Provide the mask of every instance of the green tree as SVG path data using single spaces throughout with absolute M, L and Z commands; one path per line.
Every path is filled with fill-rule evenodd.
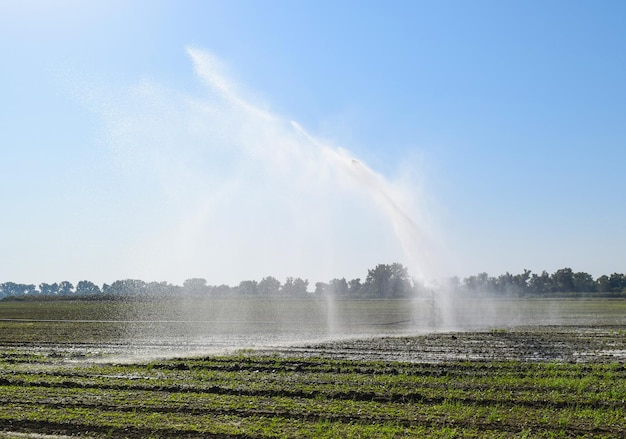
M 348 283 L 345 278 L 338 279 L 337 278 L 330 280 L 328 287 L 328 292 L 335 296 L 347 296 L 349 293 L 349 287 Z
M 287 277 L 286 280 L 281 289 L 281 294 L 285 296 L 294 297 L 303 297 L 307 294 L 308 280 L 304 280 L 300 278 Z
M 142 297 L 150 295 L 147 286 L 147 285 L 144 281 L 135 279 L 127 279 L 123 280 L 118 280 L 114 282 L 104 290 L 105 294 L 110 294 L 124 296 L 129 296 Z
M 514 276 L 508 272 L 499 276 L 495 281 L 495 289 L 494 287 L 495 292 L 503 294 L 514 294 L 518 292 L 516 286 L 514 282 Z
M 54 295 L 58 294 L 59 289 L 59 285 L 56 283 L 51 284 L 45 283 L 41 283 L 39 286 L 40 293 L 43 295 Z
M 29 295 L 36 294 L 37 290 L 35 285 L 31 284 L 20 284 L 12 282 L 7 282 L 0 284 L 0 297 L 7 297 L 16 296 Z
M 558 292 L 571 292 L 575 291 L 574 286 L 574 274 L 571 268 L 564 268 L 556 271 L 552 276 L 553 285 L 553 289 Z
M 513 284 L 516 286 L 518 294 L 526 294 L 529 290 L 529 281 L 531 277 L 532 272 L 524 268 L 523 273 L 513 276 Z
M 614 273 L 610 275 L 608 282 L 609 291 L 615 293 L 620 293 L 626 290 L 626 275 L 618 273 Z
M 59 294 L 62 295 L 68 295 L 72 294 L 73 290 L 74 287 L 72 283 L 68 281 L 63 281 L 59 283 Z
M 314 294 L 321 296 L 324 295 L 329 294 L 330 288 L 328 283 L 324 282 L 316 282 L 315 285 Z
M 494 280 L 492 290 L 498 293 L 510 295 L 522 295 L 528 292 L 529 288 L 529 280 L 531 277 L 531 270 L 524 269 L 523 273 L 515 275 L 507 272 Z
M 279 294 L 281 287 L 281 282 L 276 278 L 271 276 L 267 276 L 260 281 L 258 285 L 258 291 L 260 295 L 265 296 L 275 296 Z
M 353 279 L 348 282 L 349 296 L 354 297 L 361 295 L 363 291 L 363 285 L 360 278 L 356 278 L 354 279 Z
M 596 281 L 596 291 L 600 292 L 605 293 L 610 291 L 610 284 L 609 277 L 606 275 L 601 275 Z
M 241 281 L 238 287 L 238 294 L 246 296 L 254 296 L 258 295 L 258 282 L 254 280 L 247 280 L 245 281 Z
M 533 273 L 530 278 L 528 284 L 530 292 L 536 294 L 545 294 L 550 293 L 553 289 L 553 283 L 552 279 L 548 273 L 545 270 L 539 275 Z
M 226 296 L 232 292 L 232 288 L 228 285 L 224 284 L 222 284 L 218 286 L 215 286 L 212 290 L 213 293 L 218 296 Z
M 203 278 L 192 278 L 184 281 L 183 284 L 183 289 L 184 293 L 193 296 L 203 296 L 209 293 L 209 288 L 207 284 L 207 280 Z
M 100 288 L 95 284 L 91 281 L 83 280 L 84 281 L 79 281 L 76 287 L 76 295 L 91 295 L 100 294 L 101 292 Z
M 406 297 L 410 295 L 412 288 L 410 278 L 408 274 L 408 270 L 401 264 L 397 263 L 391 264 L 379 264 L 373 269 L 368 270 L 364 288 L 370 295 L 385 298 L 393 298 Z
M 482 272 L 477 275 L 468 277 L 463 280 L 463 284 L 467 290 L 479 293 L 494 292 L 495 289 L 496 279 L 489 277 L 486 272 Z
M 5 282 L 1 284 L 0 285 L 0 296 L 3 297 L 8 297 L 15 296 L 21 294 L 21 289 L 19 285 L 13 282 Z
M 577 272 L 573 274 L 573 287 L 575 292 L 596 292 L 596 283 L 591 275 L 587 273 L 583 272 Z

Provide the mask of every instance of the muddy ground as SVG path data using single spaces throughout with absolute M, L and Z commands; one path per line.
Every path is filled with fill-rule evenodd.
M 174 345 L 166 341 L 147 344 L 98 343 L 2 343 L 0 350 L 21 351 L 25 353 L 36 353 L 53 362 L 141 362 L 159 358 L 168 358 L 243 353 L 247 355 L 276 355 L 284 357 L 316 357 L 357 360 L 422 362 L 479 361 L 513 361 L 621 363 L 626 362 L 626 327 L 621 325 L 597 325 L 593 326 L 537 326 L 477 331 L 460 331 L 436 332 L 413 335 L 392 335 L 372 337 L 341 337 L 333 340 L 287 344 L 256 346 L 252 348 L 215 349 L 213 345 L 204 347 L 200 344 L 189 346 Z
M 152 359 L 230 354 L 240 351 L 287 356 L 320 356 L 344 359 L 425 362 L 460 361 L 485 361 L 624 362 L 626 357 L 626 301 L 605 299 L 585 300 L 502 300 L 474 298 L 454 301 L 441 316 L 441 327 L 457 329 L 435 330 L 429 323 L 432 310 L 422 301 L 314 301 L 230 299 L 226 300 L 114 303 L 102 302 L 0 303 L 0 348 L 39 352 L 60 361 L 113 361 L 144 362 Z
M 264 353 L 271 351 L 287 356 L 320 356 L 344 359 L 391 361 L 428 362 L 461 361 L 533 361 L 556 362 L 626 362 L 626 326 L 534 326 L 482 331 L 433 333 L 415 336 L 402 336 L 348 339 L 308 345 L 259 350 Z

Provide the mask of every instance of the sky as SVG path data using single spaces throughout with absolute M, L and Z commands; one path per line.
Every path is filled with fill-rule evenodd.
M 292 276 L 315 282 L 344 277 L 363 279 L 376 264 L 401 262 L 418 278 L 435 280 L 455 276 L 549 271 L 566 267 L 597 275 L 626 272 L 626 80 L 626 30 L 624 1 L 391 1 L 132 1 L 0 1 L 0 164 L 0 202 L 0 282 L 31 283 L 90 280 L 99 284 L 127 278 L 178 283 L 197 276 L 216 284 Z

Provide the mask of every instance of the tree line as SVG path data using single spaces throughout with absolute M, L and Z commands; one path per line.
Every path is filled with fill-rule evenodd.
M 24 284 L 9 282 L 0 283 L 0 299 L 10 298 L 95 299 L 187 297 L 269 297 L 292 298 L 334 297 L 343 298 L 402 298 L 428 295 L 437 289 L 444 289 L 450 292 L 467 295 L 488 294 L 513 297 L 594 294 L 600 296 L 626 296 L 626 275 L 618 273 L 599 276 L 596 280 L 588 273 L 574 271 L 570 268 L 560 269 L 549 275 L 545 270 L 540 275 L 527 270 L 515 275 L 507 273 L 494 278 L 483 272 L 463 279 L 454 276 L 435 286 L 427 286 L 410 276 L 406 267 L 399 263 L 380 264 L 369 270 L 364 280 L 356 279 L 335 278 L 327 282 L 316 282 L 311 292 L 308 280 L 288 276 L 283 283 L 271 275 L 259 280 L 245 280 L 235 286 L 221 285 L 210 285 L 205 278 L 193 278 L 185 280 L 182 285 L 175 285 L 165 282 L 146 282 L 135 279 L 118 280 L 110 284 L 105 283 L 101 287 L 90 281 L 82 280 L 74 286 L 69 280 L 56 283 Z
M 570 268 L 562 268 L 549 275 L 545 270 L 539 274 L 533 273 L 529 270 L 525 270 L 520 274 L 515 275 L 508 273 L 495 277 L 490 277 L 487 273 L 483 273 L 463 279 L 461 283 L 458 278 L 449 279 L 453 288 L 468 291 L 521 296 L 532 295 L 539 296 L 548 295 L 593 293 L 607 296 L 616 295 L 626 295 L 626 275 L 622 273 L 614 273 L 610 275 L 602 275 L 595 279 L 589 274 L 585 272 L 575 272 Z

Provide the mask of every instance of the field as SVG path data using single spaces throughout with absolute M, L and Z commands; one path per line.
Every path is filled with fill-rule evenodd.
M 490 310 L 490 327 L 433 331 L 409 318 L 413 304 L 402 302 L 347 302 L 323 306 L 318 303 L 272 303 L 272 317 L 280 323 L 272 326 L 261 304 L 242 311 L 242 303 L 180 304 L 133 304 L 90 302 L 0 302 L 0 437 L 78 436 L 83 437 L 213 437 L 236 438 L 290 437 L 623 437 L 626 425 L 626 301 L 597 301 L 539 301 L 530 303 L 506 302 Z M 511 321 L 513 310 L 524 309 L 524 321 Z M 495 318 L 494 309 L 506 316 L 501 322 Z M 289 318 L 276 318 L 290 312 Z

